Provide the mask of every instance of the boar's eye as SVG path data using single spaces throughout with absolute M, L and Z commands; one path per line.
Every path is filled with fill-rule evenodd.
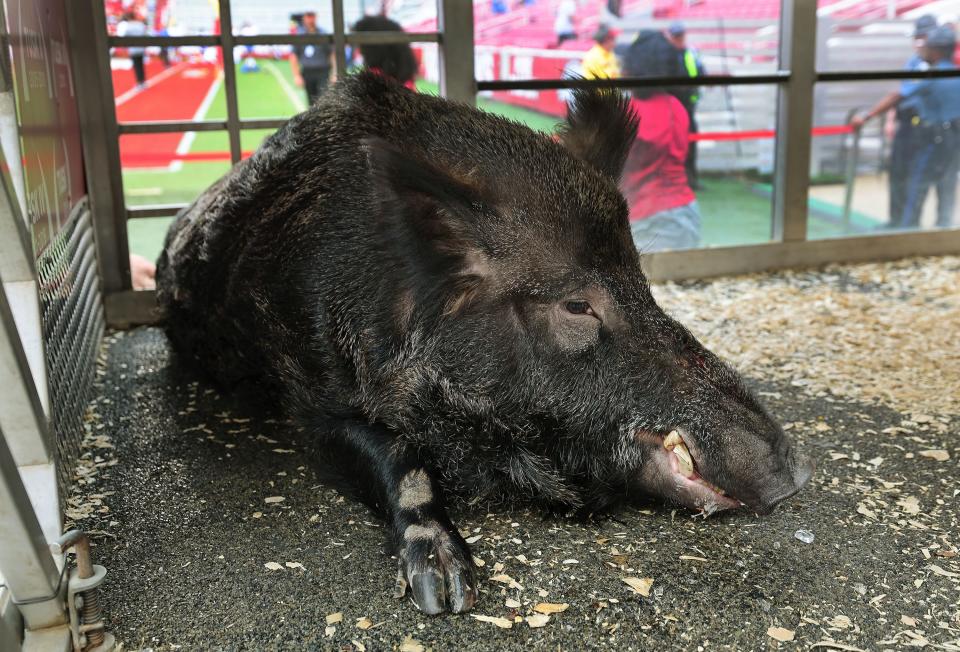
M 568 312 L 575 315 L 586 315 L 596 317 L 598 317 L 588 302 L 581 300 L 566 301 L 565 307 Z

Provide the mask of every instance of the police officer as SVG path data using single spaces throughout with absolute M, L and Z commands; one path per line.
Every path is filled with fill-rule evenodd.
M 851 119 L 851 125 L 858 130 L 866 121 L 897 107 L 898 128 L 891 157 L 890 184 L 890 227 L 895 228 L 914 228 L 918 227 L 924 201 L 931 184 L 938 189 L 937 226 L 946 228 L 953 220 L 958 170 L 960 163 L 960 77 L 904 82 L 899 90 L 888 95 L 865 114 Z M 941 26 L 929 31 L 919 50 L 919 59 L 931 69 L 942 70 L 955 69 L 953 58 L 957 36 L 949 26 Z M 915 62 L 913 70 L 921 70 L 920 62 Z
M 917 113 L 917 98 L 908 98 L 900 102 L 896 109 L 897 126 L 892 144 L 889 173 L 889 193 L 891 226 L 897 225 L 902 214 L 906 192 L 907 168 L 909 161 L 909 152 L 915 148 L 910 141 L 913 131 L 910 127 L 910 122 Z M 926 71 L 930 66 L 921 56 L 920 51 L 930 33 L 938 26 L 936 18 L 927 13 L 916 20 L 913 37 L 916 51 L 907 62 L 905 71 Z M 940 195 L 940 189 L 938 184 L 938 198 Z

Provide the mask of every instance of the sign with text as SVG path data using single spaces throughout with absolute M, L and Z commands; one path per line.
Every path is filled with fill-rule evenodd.
M 69 55 L 64 0 L 5 0 L 7 27 L 10 36 L 14 85 L 20 131 L 27 213 L 32 235 L 35 256 L 39 256 L 67 221 L 73 207 L 85 194 L 79 121 Z

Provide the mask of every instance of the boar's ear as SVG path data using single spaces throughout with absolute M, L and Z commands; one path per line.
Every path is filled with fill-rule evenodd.
M 627 155 L 636 136 L 639 120 L 631 108 L 629 97 L 617 90 L 595 89 L 575 89 L 573 95 L 573 100 L 570 104 L 567 122 L 560 127 L 561 142 L 577 157 L 590 164 L 615 181 L 619 181 Z
M 480 190 L 468 182 L 424 161 L 400 151 L 396 146 L 378 138 L 370 138 L 363 141 L 368 155 L 374 191 L 382 207 L 378 217 L 384 239 L 421 283 L 422 287 L 435 286 L 438 281 L 449 280 L 455 287 L 446 287 L 462 296 L 457 299 L 448 296 L 458 307 L 470 296 L 489 269 L 487 258 L 478 242 L 476 227 L 476 212 L 486 204 Z

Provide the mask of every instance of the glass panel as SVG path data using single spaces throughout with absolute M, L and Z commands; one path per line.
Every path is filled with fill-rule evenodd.
M 108 33 L 121 36 L 162 35 L 178 36 L 195 35 L 210 35 L 219 33 L 216 2 L 208 0 L 104 0 L 107 20 Z
M 156 54 L 151 54 L 151 47 L 146 53 L 137 52 L 135 48 L 114 48 L 110 61 L 114 101 L 117 111 L 117 120 L 121 122 L 142 122 L 156 120 L 202 120 L 227 114 L 227 106 L 223 88 L 223 63 L 220 57 L 220 48 L 166 48 L 171 51 L 166 59 Z
M 186 133 L 152 134 L 127 134 L 120 137 L 120 150 L 125 199 L 127 207 L 157 204 L 170 204 L 189 203 L 203 190 L 227 171 L 230 166 L 229 146 L 226 132 L 191 132 Z
M 913 58 L 926 35 L 935 24 L 950 24 L 957 19 L 957 3 L 938 0 L 924 2 L 897 0 L 862 0 L 856 3 L 845 0 L 818 0 L 818 15 L 817 69 L 821 71 L 864 71 L 899 70 L 918 65 L 921 60 Z
M 767 242 L 771 239 L 776 86 L 701 87 L 692 97 L 696 101 L 682 102 L 690 96 L 680 95 L 680 100 L 660 90 L 636 91 L 632 106 L 641 118 L 638 138 L 631 151 L 621 185 L 630 206 L 635 243 L 644 251 L 737 245 Z
M 344 7 L 345 21 L 349 31 L 362 16 L 384 13 L 387 17 L 396 22 L 407 32 L 432 32 L 437 30 L 437 0 L 344 0 Z M 477 6 L 475 1 L 475 12 Z
M 305 46 L 298 50 L 297 69 L 299 76 L 295 76 L 290 59 L 296 49 L 289 45 L 273 45 L 237 46 L 234 51 L 237 68 L 239 116 L 243 119 L 289 117 L 304 110 L 308 104 L 304 84 L 316 89 L 328 84 L 333 66 L 333 45 Z M 311 32 L 331 34 L 333 30 L 332 4 L 329 0 L 263 2 L 259 0 L 231 0 L 234 32 L 241 35 L 288 34 Z
M 332 5 L 330 0 L 274 0 L 268 3 L 261 0 L 231 0 L 234 33 L 247 35 L 291 33 L 303 27 L 303 14 L 314 11 L 317 25 L 323 33 L 333 33 Z M 437 0 L 344 0 L 344 19 L 347 29 L 365 15 L 385 13 L 390 19 L 399 23 L 406 32 L 434 32 L 437 27 Z
M 281 57 L 253 57 L 248 55 L 237 64 L 237 85 L 239 114 L 242 119 L 261 118 L 284 118 L 292 116 L 307 108 L 307 96 L 303 88 L 297 86 L 291 66 L 287 59 L 289 52 Z M 305 72 L 304 77 L 310 80 L 310 74 Z M 282 47 L 276 46 L 278 50 Z
M 310 101 L 308 90 L 318 93 L 330 83 L 330 67 L 308 66 L 301 59 L 308 54 L 306 48 L 297 49 L 280 44 L 237 48 L 234 53 L 238 63 L 238 89 L 240 118 L 289 117 L 305 109 Z M 303 3 L 289 2 L 290 12 L 283 13 L 285 27 L 280 29 L 276 4 L 264 10 L 262 3 L 233 0 L 233 9 L 251 17 L 244 20 L 244 33 L 284 33 L 303 29 L 296 24 L 303 21 Z M 407 31 L 432 31 L 436 29 L 436 3 L 431 0 L 396 3 L 396 9 L 389 14 Z M 413 44 L 414 78 L 418 90 L 435 93 L 439 76 L 439 61 L 436 43 Z M 331 32 L 332 18 L 328 3 L 316 2 L 316 24 L 323 33 Z M 363 16 L 364 2 L 345 3 L 345 16 L 349 32 Z M 348 69 L 357 70 L 364 62 L 361 48 L 347 47 Z M 309 60 L 316 63 L 317 52 L 325 62 L 333 51 L 330 47 L 320 45 L 309 51 Z M 293 70 L 292 53 L 297 53 L 298 79 Z M 270 19 L 253 22 L 256 17 L 268 14 Z M 382 3 L 367 1 L 368 10 Z M 396 45 L 388 47 L 401 48 L 405 46 Z
M 304 15 L 312 12 L 315 16 L 316 26 L 321 33 L 331 34 L 333 29 L 332 3 L 328 0 L 275 0 L 266 3 L 262 0 L 231 0 L 231 9 L 234 35 L 284 34 L 295 33 L 304 28 Z
M 776 87 L 765 86 L 712 87 L 699 89 L 693 111 L 699 132 L 690 135 L 688 116 L 681 102 L 663 92 L 634 102 L 634 108 L 641 114 L 640 140 L 631 152 L 621 186 L 630 204 L 638 246 L 647 251 L 761 243 L 771 240 Z M 527 108 L 534 95 L 527 91 L 479 94 L 478 105 L 481 109 L 506 116 L 540 131 L 552 133 L 565 114 L 564 91 L 546 91 L 560 107 L 553 115 Z M 686 154 L 692 144 L 696 148 L 695 161 L 690 161 L 696 181 L 691 183 L 686 171 Z
M 237 64 L 237 76 L 239 111 L 241 119 L 289 117 L 306 109 L 309 101 L 306 89 L 297 85 L 290 62 L 286 59 L 260 58 L 255 60 L 255 64 L 241 62 Z M 411 45 L 415 66 L 414 86 L 421 92 L 438 94 L 439 64 L 437 44 L 423 43 Z M 225 119 L 225 109 L 212 108 L 206 116 L 211 119 Z M 350 69 L 359 70 L 362 62 L 359 52 Z M 214 107 L 225 107 L 225 103 L 215 103 Z M 397 45 L 392 47 L 402 48 L 407 46 Z
M 606 70 L 606 76 L 616 76 L 617 67 L 623 73 L 631 67 L 666 76 L 687 74 L 688 64 L 691 71 L 699 64 L 698 74 L 745 75 L 775 72 L 779 34 L 780 3 L 776 0 L 712 0 L 695 3 L 682 0 L 595 2 L 519 0 L 474 3 L 477 78 L 481 80 L 518 79 L 547 79 L 576 74 L 594 75 L 591 70 Z M 609 65 L 614 56 L 618 65 Z
M 506 117 L 526 125 L 533 129 L 547 133 L 554 133 L 565 115 L 565 105 L 560 106 L 561 110 L 551 113 L 532 108 L 527 108 L 531 103 L 522 100 L 529 100 L 533 95 L 527 95 L 531 91 L 513 91 L 511 92 L 482 92 L 477 95 L 476 106 L 482 110 Z M 555 94 L 559 91 L 532 92 L 538 95 L 549 93 Z
M 128 220 L 127 225 L 129 250 L 131 257 L 138 256 L 155 263 L 161 251 L 167 231 L 174 218 L 170 217 L 159 217 L 157 218 L 140 218 Z
M 923 81 L 919 86 L 893 81 L 818 84 L 815 93 L 814 136 L 811 155 L 812 181 L 810 192 L 810 238 L 856 235 L 897 229 L 912 230 L 960 226 L 955 200 L 960 160 L 960 78 Z M 866 123 L 858 137 L 852 133 L 841 133 L 852 114 L 869 111 L 881 101 L 915 89 L 919 92 L 913 102 L 907 101 Z M 934 121 L 934 111 L 943 119 Z

